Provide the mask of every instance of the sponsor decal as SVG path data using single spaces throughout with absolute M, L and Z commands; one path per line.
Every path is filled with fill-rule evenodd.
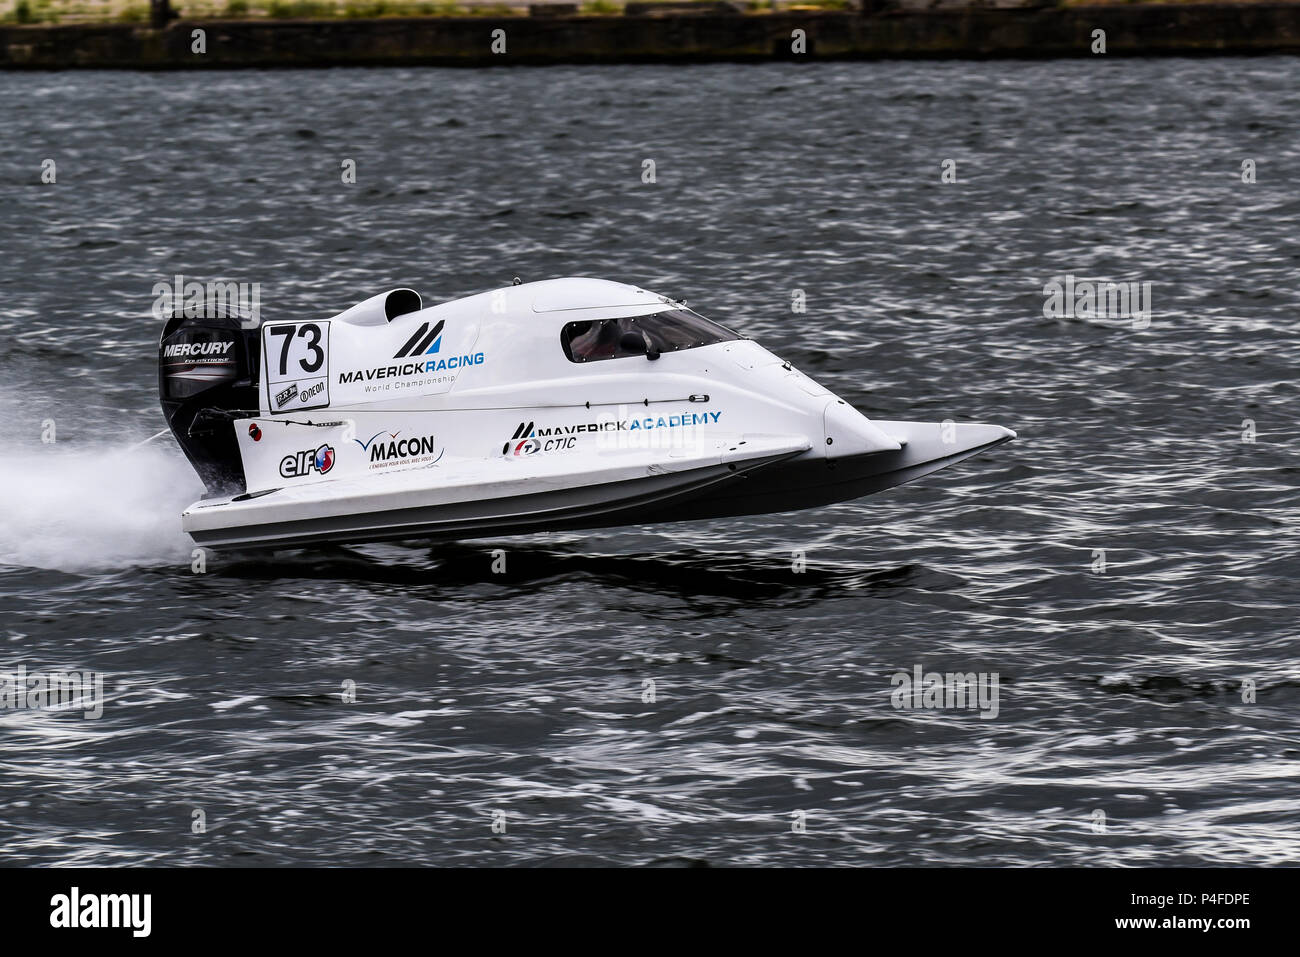
M 259 442 L 262 437 L 262 432 L 257 423 L 251 423 L 248 428 L 248 433 L 254 442 Z
M 370 450 L 370 457 L 372 462 L 390 459 L 403 458 L 435 453 L 437 449 L 434 435 L 425 437 L 402 439 L 394 439 L 387 443 L 379 443 L 372 446 Z
M 687 413 L 664 416 L 646 416 L 639 418 L 603 418 L 598 421 L 566 425 L 537 427 L 534 422 L 520 423 L 510 440 L 503 444 L 502 455 L 524 456 L 543 452 L 560 451 L 575 448 L 579 435 L 595 433 L 606 439 L 608 433 L 638 433 L 651 430 L 680 430 L 715 424 L 719 421 L 722 411 L 713 412 Z
M 511 454 L 513 445 L 513 455 L 530 454 L 537 451 L 536 444 L 531 438 L 534 433 L 534 423 L 520 423 L 510 440 L 503 445 L 502 454 L 506 455 Z
M 369 454 L 369 469 L 374 470 L 398 466 L 429 465 L 436 463 L 442 456 L 443 450 L 437 446 L 435 436 L 430 435 L 411 438 L 401 438 L 401 431 L 395 433 L 384 430 L 376 433 L 367 440 L 353 439 L 356 444 Z
M 330 403 L 328 384 L 330 376 L 329 353 L 330 321 L 268 324 L 262 327 L 262 344 L 267 402 L 273 415 L 328 407 Z
M 617 415 L 603 413 L 594 426 L 587 426 L 588 431 L 597 431 L 596 445 L 600 449 L 698 448 L 703 439 L 700 428 L 718 424 L 722 411 L 628 417 L 629 407 L 621 406 Z
M 364 451 L 368 451 L 372 443 L 378 438 L 383 435 L 387 435 L 392 439 L 396 439 L 400 433 L 389 433 L 385 431 L 380 431 L 364 442 L 358 439 L 353 439 Z
M 173 342 L 163 347 L 160 361 L 167 377 L 174 380 L 188 380 L 200 383 L 218 383 L 227 381 L 234 376 L 236 366 L 233 340 L 205 339 L 201 341 L 189 341 Z M 183 330 L 179 335 L 190 335 L 189 331 Z
M 716 424 L 719 420 L 722 412 L 688 413 L 666 416 L 647 416 L 626 422 L 626 430 L 630 431 L 669 428 L 688 428 L 700 425 Z M 614 428 L 602 427 L 601 431 L 614 431 L 623 430 L 625 421 L 617 421 Z
M 660 429 L 689 428 L 697 426 L 716 424 L 719 420 L 722 412 L 687 413 L 665 416 L 647 416 L 639 418 L 602 420 L 595 422 L 535 429 L 535 435 L 542 436 L 570 435 L 585 433 L 596 433 Z
M 305 476 L 313 473 L 326 474 L 333 468 L 335 460 L 335 451 L 330 445 L 324 444 L 315 449 L 311 449 L 285 456 L 281 461 L 279 470 L 282 477 L 289 478 Z
M 522 456 L 575 448 L 580 437 L 585 434 L 594 434 L 599 449 L 618 448 L 685 447 L 698 440 L 697 428 L 718 424 L 723 411 L 626 417 L 627 407 L 622 405 L 618 415 L 603 413 L 594 421 L 551 426 L 535 426 L 534 422 L 520 423 L 512 437 L 502 447 L 502 455 Z
M 560 451 L 575 448 L 577 441 L 576 435 L 564 436 L 542 440 L 537 438 L 537 432 L 532 421 L 519 425 L 511 439 L 503 445 L 502 455 L 526 456 L 542 452 Z
M 484 353 L 480 352 L 471 355 L 453 356 L 443 359 L 436 359 L 351 371 L 340 372 L 338 380 L 339 384 L 364 383 L 387 379 L 400 378 L 440 372 L 447 372 L 483 364 L 484 360 Z
M 205 342 L 185 342 L 172 344 L 165 347 L 163 351 L 164 358 L 183 358 L 196 357 L 223 356 L 230 352 L 234 345 L 233 341 L 209 341 Z
M 415 465 L 431 465 L 440 460 L 444 451 L 437 446 L 435 437 L 431 435 L 419 437 L 399 438 L 400 433 L 388 434 L 389 441 L 375 441 L 376 437 L 372 437 L 369 447 L 369 468 L 373 470 L 396 467 L 407 467 Z
M 438 353 L 440 351 L 441 335 L 446 322 L 440 320 L 430 331 L 428 322 L 423 323 L 403 346 L 395 353 L 394 358 L 401 358 Z

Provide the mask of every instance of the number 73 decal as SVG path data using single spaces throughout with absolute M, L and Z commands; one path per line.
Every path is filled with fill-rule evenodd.
M 262 350 L 265 373 L 265 408 L 273 415 L 329 407 L 329 321 L 264 324 L 262 328 Z

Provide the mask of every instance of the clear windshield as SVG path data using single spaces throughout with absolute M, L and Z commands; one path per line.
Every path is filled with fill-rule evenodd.
M 743 338 L 737 334 L 687 309 L 674 308 L 651 315 L 620 319 L 586 320 L 568 323 L 562 330 L 561 341 L 566 355 L 572 362 L 584 362 L 646 354 L 647 346 L 663 354 Z M 637 348 L 628 348 L 622 338 L 628 333 L 635 333 L 642 344 Z

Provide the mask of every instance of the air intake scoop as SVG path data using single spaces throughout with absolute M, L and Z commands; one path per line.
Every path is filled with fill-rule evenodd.
M 362 326 L 383 325 L 398 317 L 418 311 L 422 308 L 422 299 L 417 291 L 407 288 L 398 288 L 370 298 L 334 316 L 334 320 Z

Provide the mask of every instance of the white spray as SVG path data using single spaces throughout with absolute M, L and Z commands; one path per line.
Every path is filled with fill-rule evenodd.
M 0 457 L 0 564 L 80 571 L 107 569 L 131 565 L 188 562 L 193 545 L 180 529 L 180 511 L 203 493 L 200 481 L 169 437 L 141 446 L 61 440 L 48 445 L 25 444 Z

